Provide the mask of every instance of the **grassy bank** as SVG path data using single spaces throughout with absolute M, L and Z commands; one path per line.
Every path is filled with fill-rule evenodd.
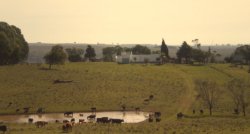
M 211 123 L 219 121 L 225 122 L 225 126 L 234 126 L 238 123 L 240 124 L 249 123 L 248 119 L 236 117 L 236 119 L 231 119 L 233 103 L 225 87 L 226 83 L 231 79 L 235 77 L 249 79 L 250 75 L 247 72 L 247 67 L 242 69 L 229 67 L 229 64 L 212 64 L 204 66 L 177 65 L 171 64 L 159 66 L 155 65 L 130 64 L 126 65 L 120 65 L 113 63 L 69 63 L 63 66 L 55 66 L 53 70 L 46 70 L 47 65 L 26 65 L 4 66 L 0 66 L 0 92 L 1 96 L 0 101 L 0 114 L 15 114 L 17 108 L 31 107 L 31 112 L 35 112 L 40 107 L 44 107 L 46 112 L 84 111 L 89 111 L 91 107 L 96 107 L 99 111 L 120 110 L 124 104 L 127 110 L 133 110 L 138 106 L 144 111 L 158 111 L 162 112 L 162 122 L 155 124 L 144 123 L 133 125 L 109 126 L 91 125 L 76 127 L 74 133 L 87 132 L 107 132 L 106 129 L 110 129 L 115 133 L 153 133 L 163 133 L 166 131 L 182 133 L 188 132 L 195 133 L 196 129 L 200 133 L 207 127 L 215 132 L 218 125 Z M 190 118 L 179 121 L 176 120 L 175 116 L 177 112 L 182 112 L 191 116 L 192 108 L 197 110 L 201 109 L 205 110 L 205 117 L 208 113 L 206 107 L 202 104 L 200 100 L 196 100 L 196 94 L 194 81 L 198 79 L 213 79 L 218 83 L 222 91 L 220 99 L 214 110 L 216 116 L 212 117 L 199 118 L 200 116 L 196 115 L 198 118 Z M 9 124 L 13 131 L 23 129 L 20 133 L 23 132 L 37 131 L 37 133 L 47 132 L 56 133 L 60 131 L 60 125 L 52 124 L 43 129 L 36 129 L 34 125 L 14 124 Z M 72 83 L 63 83 L 53 84 L 56 79 L 63 80 L 72 80 Z M 199 125 L 190 126 L 198 120 L 204 125 Z M 144 101 L 151 95 L 155 96 L 151 101 Z M 244 132 L 248 130 L 249 126 L 244 126 Z M 249 91 L 246 95 L 250 96 Z M 234 131 L 238 132 L 238 128 Z

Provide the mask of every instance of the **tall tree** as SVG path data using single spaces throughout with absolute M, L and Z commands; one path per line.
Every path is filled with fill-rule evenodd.
M 196 81 L 197 89 L 198 93 L 201 98 L 204 102 L 204 104 L 208 107 L 210 114 L 211 115 L 212 115 L 212 111 L 214 107 L 220 96 L 220 92 L 219 91 L 218 86 L 214 81 L 206 80 L 198 80 Z
M 44 56 L 45 61 L 48 65 L 49 63 L 49 69 L 51 69 L 52 65 L 57 64 L 64 64 L 67 57 L 67 55 L 64 51 L 62 46 L 58 45 L 54 46 L 53 46 L 50 52 Z
M 95 49 L 90 45 L 88 45 L 86 50 L 85 57 L 86 58 L 90 60 L 90 61 L 94 60 L 94 59 L 96 56 Z
M 8 24 L 4 22 L 0 22 L 0 65 L 11 64 L 15 64 L 25 60 L 27 58 L 29 50 L 28 44 L 25 40 L 22 34 L 20 29 L 18 27 L 11 25 Z
M 142 54 L 151 54 L 151 51 L 148 47 L 140 45 L 136 45 L 136 46 L 132 48 L 132 53 L 135 54 L 139 55 Z
M 189 63 L 190 59 L 192 55 L 192 48 L 188 45 L 186 41 L 184 41 L 182 45 L 177 52 L 177 56 L 180 61 L 182 58 L 185 58 L 185 62 L 188 63 Z
M 162 39 L 161 50 L 162 55 L 168 58 L 169 58 L 169 51 L 167 46 L 164 40 L 165 39 Z

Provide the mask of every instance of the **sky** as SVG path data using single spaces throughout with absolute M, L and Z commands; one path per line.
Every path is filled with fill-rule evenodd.
M 12 25 L 18 26 L 22 31 L 27 42 L 67 43 L 71 43 L 75 42 L 80 43 L 133 44 L 131 43 L 146 44 L 160 44 L 163 37 L 167 44 L 178 45 L 185 41 L 191 44 L 193 39 L 199 39 L 201 44 L 227 44 L 250 43 L 250 0 L 0 0 L 1 5 L 0 12 L 0 21 L 4 21 Z

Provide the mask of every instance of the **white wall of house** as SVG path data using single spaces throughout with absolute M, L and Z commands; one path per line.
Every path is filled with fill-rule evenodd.
M 144 63 L 146 59 L 149 63 L 155 63 L 160 62 L 160 54 L 156 54 L 142 55 L 133 55 L 131 52 L 130 54 L 126 53 L 122 53 L 121 56 L 116 56 L 116 62 L 122 64 L 122 63 L 124 64 L 128 63 L 126 64 L 131 63 Z

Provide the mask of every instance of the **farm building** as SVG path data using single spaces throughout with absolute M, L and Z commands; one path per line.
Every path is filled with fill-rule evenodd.
M 130 53 L 122 53 L 121 55 L 117 56 L 116 57 L 116 62 L 120 64 L 138 63 L 159 63 L 160 61 L 160 54 L 156 54 L 140 55 L 133 55 L 132 52 Z

